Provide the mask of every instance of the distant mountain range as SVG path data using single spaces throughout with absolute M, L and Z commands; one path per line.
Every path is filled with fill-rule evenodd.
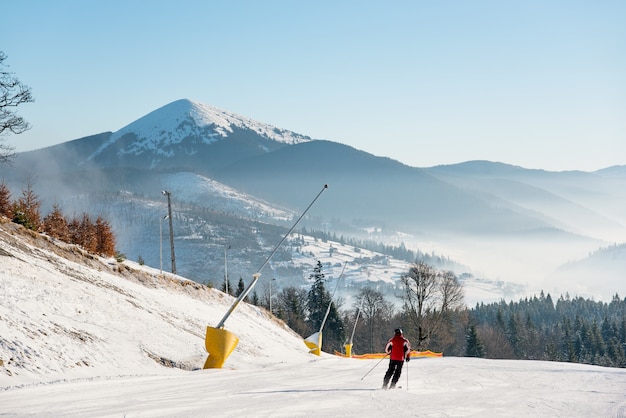
M 497 162 L 479 161 L 426 168 L 410 167 L 388 158 L 376 156 L 336 142 L 314 139 L 189 100 L 178 100 L 152 112 L 116 132 L 106 132 L 34 151 L 18 154 L 13 166 L 2 171 L 5 179 L 17 191 L 28 177 L 35 177 L 36 189 L 48 206 L 58 201 L 75 211 L 90 206 L 107 213 L 119 211 L 112 222 L 127 235 L 141 227 L 130 226 L 143 216 L 147 225 L 159 216 L 149 214 L 163 205 L 162 188 L 170 188 L 176 205 L 195 208 L 195 220 L 205 211 L 220 212 L 246 224 L 259 221 L 285 227 L 304 208 L 325 183 L 330 187 L 307 217 L 308 227 L 365 239 L 372 239 L 450 253 L 466 265 L 478 264 L 479 271 L 505 278 L 506 269 L 489 272 L 489 264 L 477 260 L 488 252 L 512 258 L 509 268 L 529 263 L 547 274 L 563 263 L 581 258 L 603 246 L 626 241 L 626 166 L 610 167 L 595 172 L 530 170 Z M 149 247 L 154 251 L 153 238 L 140 239 L 141 233 L 134 233 L 134 237 L 123 237 L 120 243 L 123 250 L 132 254 Z M 546 249 L 556 249 L 552 265 L 545 267 L 518 248 L 523 245 L 539 257 L 547 257 Z M 140 214 L 119 206 L 122 191 L 143 209 Z M 511 280 L 520 280 L 512 271 Z

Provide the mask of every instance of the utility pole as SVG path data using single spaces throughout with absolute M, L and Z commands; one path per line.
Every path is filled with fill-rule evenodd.
M 168 204 L 168 208 L 169 230 L 170 238 L 171 256 L 171 260 L 172 274 L 176 274 L 175 252 L 174 247 L 173 224 L 172 220 L 171 203 L 171 192 L 163 190 L 162 193 L 163 195 L 167 196 Z
M 226 250 L 231 248 L 230 244 L 227 248 L 226 244 L 224 247 L 224 267 L 225 287 L 225 293 L 229 295 L 228 280 L 227 263 L 227 259 Z
M 276 280 L 273 277 L 269 282 L 269 308 L 270 314 L 273 314 L 272 307 L 272 282 Z
M 169 216 L 170 215 L 159 216 L 160 234 L 160 259 L 160 275 L 162 276 L 163 272 L 162 274 L 162 222 L 163 220 L 168 218 Z

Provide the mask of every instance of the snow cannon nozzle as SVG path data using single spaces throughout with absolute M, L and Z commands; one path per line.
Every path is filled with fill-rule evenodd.
M 209 355 L 206 360 L 203 369 L 215 368 L 222 368 L 225 361 L 233 351 L 237 345 L 239 340 L 236 335 L 222 328 L 207 327 L 205 341 L 205 346 Z

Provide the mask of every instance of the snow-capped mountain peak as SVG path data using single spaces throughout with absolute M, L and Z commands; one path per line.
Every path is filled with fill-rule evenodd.
M 113 133 L 110 138 L 97 149 L 88 159 L 93 159 L 113 146 L 118 156 L 152 153 L 162 157 L 171 157 L 174 153 L 173 148 L 191 138 L 194 145 L 203 144 L 211 144 L 235 134 L 235 130 L 251 132 L 264 139 L 287 145 L 310 141 L 310 137 L 260 122 L 205 104 L 187 99 L 180 99 L 155 110 Z M 192 154 L 197 151 L 186 146 L 186 153 Z M 133 134 L 132 139 L 124 139 L 129 134 Z

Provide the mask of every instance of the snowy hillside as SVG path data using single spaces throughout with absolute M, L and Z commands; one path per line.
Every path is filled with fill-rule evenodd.
M 290 220 L 298 215 L 293 211 L 281 208 L 234 189 L 212 179 L 193 173 L 180 172 L 162 175 L 162 184 L 164 188 L 174 194 L 179 201 L 207 207 L 213 210 L 236 214 L 253 219 L 261 219 L 270 218 L 276 220 Z
M 593 283 L 598 271 L 611 271 L 615 274 L 605 274 L 601 277 L 607 284 L 615 289 L 619 289 L 624 283 L 624 274 L 626 271 L 626 244 L 616 244 L 601 248 L 582 259 L 568 262 L 562 266 L 555 272 L 554 281 L 562 283 L 561 286 L 579 294 L 588 293 L 590 288 L 593 287 Z M 623 293 L 615 291 L 620 295 Z M 571 285 L 575 282 L 575 286 Z
M 159 270 L 144 268 L 130 261 L 119 263 L 113 259 L 101 259 L 86 254 L 79 249 L 65 244 L 59 246 L 45 238 L 37 236 L 12 223 L 3 223 L 0 227 L 0 276 L 3 302 L 0 308 L 0 357 L 3 361 L 2 381 L 7 384 L 58 380 L 70 371 L 80 376 L 128 374 L 130 370 L 143 369 L 149 374 L 162 369 L 162 363 L 171 364 L 180 369 L 191 370 L 202 367 L 205 359 L 204 338 L 206 326 L 216 324 L 235 299 L 220 292 L 173 275 L 159 276 Z M 272 353 L 290 353 L 303 347 L 302 339 L 286 327 L 270 320 L 262 309 L 243 304 L 226 324 L 243 339 L 238 349 L 256 364 L 271 361 Z M 268 337 L 263 343 L 269 351 L 259 350 L 253 338 L 248 337 L 252 322 Z M 235 352 L 232 364 L 247 363 Z
M 574 364 L 527 361 L 504 361 L 447 357 L 415 359 L 404 366 L 400 390 L 386 391 L 379 390 L 387 362 L 341 358 L 324 353 L 319 357 L 309 354 L 301 339 L 261 309 L 241 304 L 224 325 L 241 340 L 223 369 L 199 370 L 205 359 L 204 340 L 206 325 L 214 326 L 232 303 L 231 297 L 176 276 L 159 277 L 158 271 L 131 263 L 93 257 L 72 246 L 60 245 L 2 220 L 0 234 L 0 416 L 119 417 L 123 416 L 302 417 L 457 416 L 461 417 L 510 416 L 555 417 L 626 416 L 626 370 Z
M 332 291 L 337 285 L 337 280 L 340 280 L 337 295 L 344 300 L 346 309 L 354 306 L 355 297 L 361 288 L 366 287 L 374 288 L 384 294 L 388 301 L 399 307 L 402 301 L 397 297 L 402 294 L 400 278 L 409 271 L 411 263 L 401 260 L 373 251 L 344 244 L 330 240 L 326 241 L 299 234 L 292 234 L 292 238 L 288 243 L 294 249 L 292 262 L 282 264 L 290 264 L 300 268 L 304 271 L 312 271 L 318 260 L 324 267 L 324 273 L 329 282 L 327 288 Z M 480 302 L 486 303 L 499 301 L 505 298 L 515 299 L 522 294 L 523 288 L 509 283 L 478 278 L 467 275 L 461 275 L 459 279 L 463 286 L 466 305 L 471 307 Z M 279 267 L 282 263 L 274 262 L 274 268 Z

